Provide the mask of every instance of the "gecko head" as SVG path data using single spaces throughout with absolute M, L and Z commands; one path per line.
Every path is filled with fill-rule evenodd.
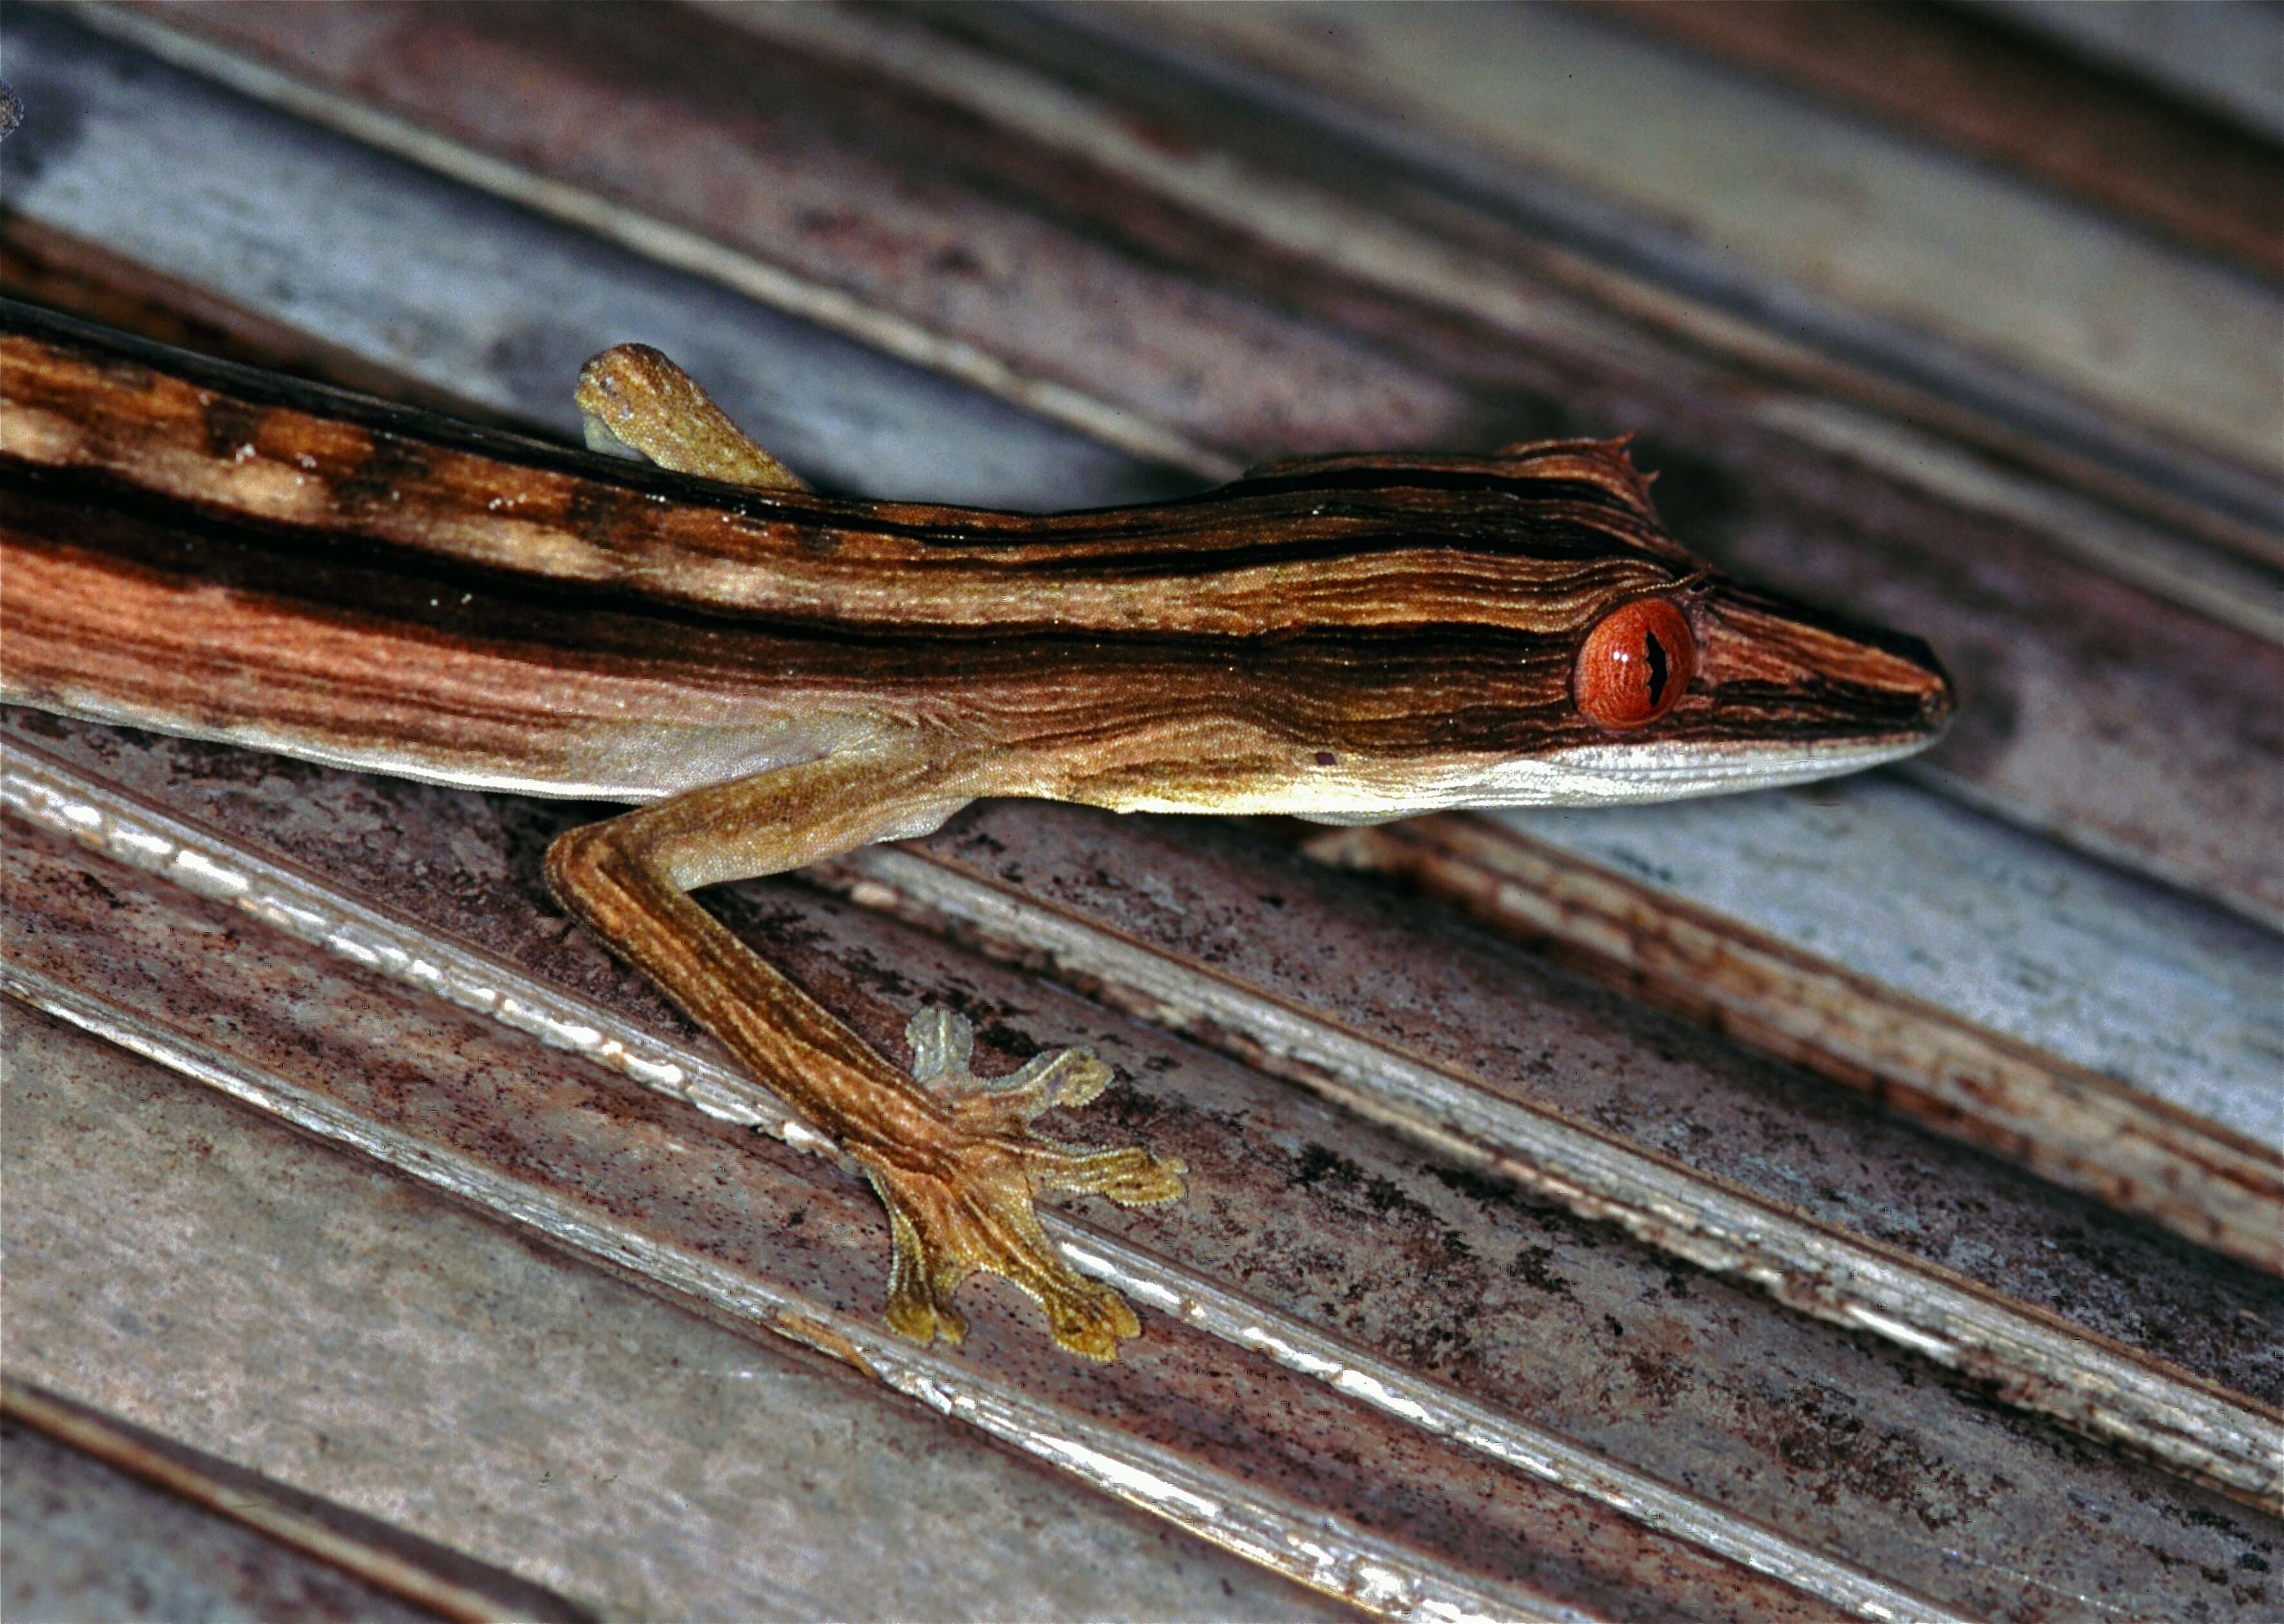
M 1452 669 L 1412 675 L 1402 691 L 1433 695 L 1433 707 L 1394 749 L 1326 763 L 1344 784 L 1287 808 L 1323 822 L 1355 823 L 1454 807 L 1618 805 L 1763 789 L 1849 773 L 1912 754 L 1940 738 L 1954 708 L 1953 689 L 1940 663 L 1920 639 L 1844 619 L 1677 561 L 1572 608 L 1558 629 L 1544 623 L 1519 635 L 1461 634 L 1472 646 Z
M 1956 706 L 1952 683 L 1927 644 L 1725 577 L 1664 532 L 1620 442 L 1552 442 L 1514 449 L 1487 467 L 1522 496 L 1514 529 L 1496 537 L 1468 590 L 1451 589 L 1436 606 L 1441 645 L 1389 686 L 1416 706 L 1410 728 L 1391 728 L 1392 748 L 1355 777 L 1381 769 L 1341 821 L 1452 806 L 1599 805 L 1670 800 L 1778 786 L 1849 773 L 1917 753 L 1941 737 Z
M 1667 534 L 1623 441 L 1537 441 L 1481 459 L 1379 468 L 1404 522 L 1420 528 L 1428 511 L 1451 540 L 1445 554 L 1412 576 L 1412 606 L 1440 637 L 1384 683 L 1410 713 L 1388 730 L 1392 745 L 1348 816 L 1386 816 L 1440 807 L 1600 807 L 1802 784 L 1907 756 L 1941 738 L 1955 703 L 1949 678 L 1927 644 L 1728 579 Z
M 1665 532 L 1623 441 L 1545 443 L 1511 449 L 1498 465 L 1508 477 L 1528 472 L 1546 493 L 1535 521 L 1542 535 L 1556 515 L 1573 520 L 1572 546 L 1598 567 L 1568 576 L 1568 591 L 1545 592 L 1513 623 L 1524 639 L 1505 752 L 1466 796 L 1474 804 L 1595 804 L 1665 800 L 1772 787 L 1844 774 L 1910 755 L 1939 739 L 1956 707 L 1953 685 L 1932 651 L 1919 638 L 1844 617 L 1724 576 Z M 1546 570 L 1520 549 L 1518 568 Z
M 1510 447 L 1489 457 L 1337 457 L 1274 465 L 1232 489 L 1279 499 L 1308 524 L 1335 517 L 1346 528 L 1326 533 L 1302 581 L 1318 623 L 1267 645 L 1232 690 L 1245 719 L 1276 738 L 1260 771 L 1243 751 L 1244 788 L 1214 787 L 1212 804 L 1349 824 L 1455 807 L 1608 805 L 1753 790 L 1848 773 L 1916 753 L 1940 738 L 1955 706 L 1952 683 L 1926 644 L 1726 578 L 1664 531 L 1623 441 L 1546 441 Z
M 1914 753 L 1941 737 L 1956 706 L 1952 685 L 1938 660 L 1920 639 L 1836 616 L 1701 569 L 1659 590 L 1631 592 L 1604 605 L 1576 633 L 1567 667 L 1567 722 L 1545 746 L 1492 768 L 1484 802 L 1586 805 L 1672 799 L 1770 787 L 1851 772 Z

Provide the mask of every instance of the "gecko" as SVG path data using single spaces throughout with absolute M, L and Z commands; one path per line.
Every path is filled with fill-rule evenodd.
M 1155 504 L 1044 514 L 864 499 L 810 490 L 656 350 L 622 344 L 588 363 L 575 391 L 591 450 L 556 445 L 156 346 L 26 306 L 0 308 L 0 700 L 468 789 L 620 801 L 631 809 L 560 834 L 544 860 L 553 894 L 863 1170 L 889 1221 L 888 1323 L 919 1342 L 963 1335 L 954 1292 L 978 1270 L 1000 1274 L 1034 1298 L 1064 1348 L 1107 1360 L 1141 1325 L 1118 1292 L 1073 1270 L 1037 1222 L 1035 1196 L 1064 1191 L 1139 1206 L 1182 1196 L 1185 1167 L 1144 1146 L 1095 1147 L 1048 1137 L 1034 1119 L 1094 1098 L 1112 1074 L 1086 1048 L 1046 1051 L 1009 1078 L 977 1078 L 962 1017 L 916 1020 L 909 1068 L 878 1052 L 715 918 L 691 894 L 928 832 L 978 796 L 1042 797 L 1122 811 L 1283 815 L 1340 824 L 1448 808 L 1612 805 L 1789 785 L 1896 760 L 1933 742 L 1955 705 L 1951 683 L 1924 642 L 1839 617 L 1724 575 L 1666 533 L 1624 441 L 1547 439 L 1475 456 L 1394 452 L 1276 461 L 1213 490 Z

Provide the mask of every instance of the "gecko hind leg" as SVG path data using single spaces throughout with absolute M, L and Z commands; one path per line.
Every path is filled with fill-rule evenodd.
M 1167 1203 L 1183 1195 L 1185 1164 L 1135 1148 L 1105 1149 L 1066 1144 L 1037 1135 L 1029 1125 L 1046 1109 L 1083 1106 L 1099 1095 L 1110 1079 L 1110 1069 L 1085 1048 L 1044 1052 L 1005 1078 L 981 1079 L 972 1071 L 973 1028 L 964 1016 L 933 1008 L 913 1017 L 905 1034 L 914 1053 L 913 1077 L 950 1112 L 963 1138 L 978 1150 L 960 1181 L 918 1175 L 859 1157 L 890 1214 L 894 1250 L 888 1318 L 898 1331 L 925 1342 L 940 1334 L 956 1344 L 965 1333 L 965 1319 L 950 1303 L 958 1286 L 978 1268 L 1001 1273 L 1040 1303 L 1059 1344 L 1097 1360 L 1114 1357 L 1120 1340 L 1139 1334 L 1139 1322 L 1122 1297 L 1072 1271 L 1038 1223 L 1029 1196 L 1052 1189 L 1099 1195 L 1129 1206 Z

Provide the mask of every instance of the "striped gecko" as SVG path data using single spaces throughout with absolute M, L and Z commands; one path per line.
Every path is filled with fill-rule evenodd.
M 1919 640 L 1854 624 L 1721 576 L 1664 533 L 1623 442 L 1549 440 L 1481 456 L 1355 455 L 1272 463 L 1212 492 L 1148 505 L 1042 515 L 850 498 L 808 490 L 656 351 L 624 345 L 591 361 L 577 390 L 593 445 L 642 453 L 652 466 L 579 452 L 164 349 L 23 307 L 0 308 L 0 697 L 13 703 L 447 785 L 634 803 L 631 811 L 563 833 L 546 858 L 555 895 L 864 1169 L 888 1209 L 893 1247 L 887 1318 L 911 1338 L 961 1337 L 954 1292 L 975 1270 L 1001 1273 L 1037 1300 L 1064 1347 L 1107 1360 L 1140 1325 L 1119 1294 L 1072 1271 L 1036 1220 L 1034 1194 L 1060 1189 L 1140 1206 L 1181 1196 L 1184 1166 L 1145 1149 L 1071 1146 L 1033 1131 L 1039 1113 L 1092 1099 L 1110 1073 L 1083 1048 L 1042 1055 L 1013 1078 L 974 1078 L 965 1021 L 940 1011 L 910 1073 L 890 1063 L 699 907 L 689 893 L 931 831 L 976 796 L 1038 796 L 1122 810 L 1283 814 L 1341 824 L 1457 807 L 1605 805 L 1792 784 L 1902 757 L 1937 737 L 1953 704 L 1944 673 Z

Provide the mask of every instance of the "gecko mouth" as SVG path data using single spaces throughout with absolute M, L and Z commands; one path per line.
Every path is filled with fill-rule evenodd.
M 1584 746 L 1556 752 L 1534 765 L 1569 785 L 1576 804 L 1615 804 L 1671 800 L 1779 787 L 1853 772 L 1902 759 L 1927 747 L 1940 733 L 1938 727 L 1876 738 L 1745 740 L 1720 743 L 1634 744 Z

